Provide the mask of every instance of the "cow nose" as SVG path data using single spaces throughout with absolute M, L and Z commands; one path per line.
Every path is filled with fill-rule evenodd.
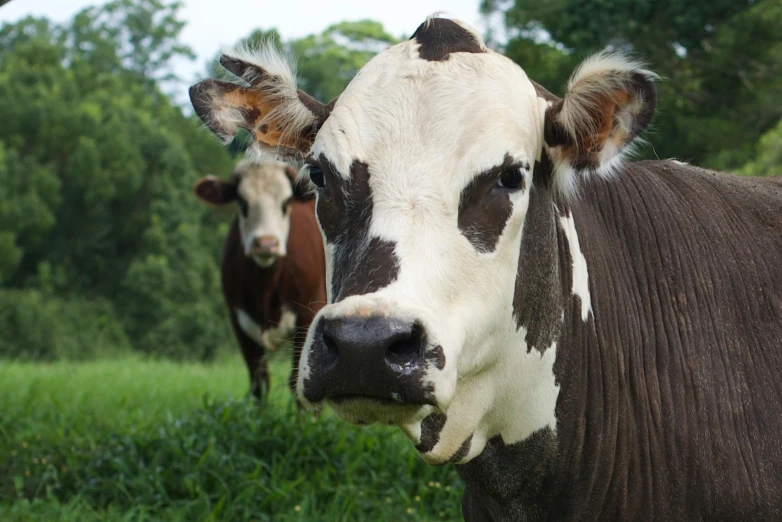
M 304 389 L 305 396 L 308 400 L 319 401 L 325 398 L 339 399 L 358 397 L 384 399 L 406 403 L 424 403 L 425 390 L 422 381 L 425 364 L 426 338 L 424 329 L 418 322 L 398 318 L 376 317 L 341 317 L 332 319 L 322 318 L 316 327 L 310 362 L 310 378 Z
M 270 236 L 259 236 L 254 239 L 252 249 L 254 253 L 267 255 L 279 253 L 280 245 L 279 241 L 276 237 Z

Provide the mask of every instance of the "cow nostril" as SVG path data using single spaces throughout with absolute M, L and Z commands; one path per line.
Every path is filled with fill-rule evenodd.
M 389 345 L 386 351 L 385 358 L 386 362 L 398 371 L 410 371 L 419 366 L 422 358 L 424 349 L 423 342 L 423 328 L 416 323 L 405 338 L 399 339 Z
M 339 352 L 337 343 L 329 334 L 324 332 L 322 335 L 322 345 L 323 349 L 322 358 L 322 364 L 326 370 L 333 367 L 338 362 L 339 356 Z

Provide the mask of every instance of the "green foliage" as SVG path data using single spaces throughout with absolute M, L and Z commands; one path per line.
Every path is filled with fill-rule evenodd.
M 753 159 L 744 166 L 740 172 L 744 174 L 760 176 L 778 175 L 782 175 L 782 120 L 777 125 L 777 126 L 762 136 L 757 145 Z
M 597 2 L 584 2 L 580 0 L 482 0 L 482 10 L 486 13 L 501 13 L 511 38 L 507 45 L 508 55 L 526 69 L 529 76 L 556 92 L 565 81 L 565 71 L 588 54 L 605 47 L 628 51 L 649 62 L 651 67 L 665 78 L 657 85 L 660 91 L 658 113 L 648 138 L 654 147 L 645 150 L 646 157 L 677 157 L 715 168 L 735 169 L 752 159 L 757 139 L 780 121 L 782 110 L 777 95 L 782 89 L 782 0 L 717 0 L 709 2 L 694 0 L 604 0 Z M 529 47 L 542 41 L 557 52 L 548 51 L 546 60 L 529 59 Z
M 0 422 L 0 496 L 5 502 L 0 512 L 39 513 L 84 513 L 88 520 L 118 520 L 132 512 L 141 519 L 204 521 L 297 520 L 320 521 L 341 520 L 414 521 L 459 520 L 461 485 L 452 466 L 433 467 L 423 463 L 399 430 L 383 426 L 364 428 L 346 426 L 328 411 L 318 421 L 298 412 L 284 384 L 289 362 L 281 357 L 272 363 L 273 385 L 269 403 L 261 416 L 255 403 L 230 397 L 244 390 L 245 369 L 240 361 L 208 365 L 150 363 L 133 360 L 76 364 L 34 365 L 13 363 L 0 367 L 0 392 L 7 406 Z M 101 519 L 91 513 L 106 514 Z
M 129 350 L 129 343 L 121 324 L 117 321 L 111 304 L 103 299 L 92 301 L 82 297 L 66 298 L 57 297 L 35 290 L 20 291 L 16 290 L 0 290 L 0 330 L 3 334 L 0 340 L 0 352 L 6 357 L 13 357 L 21 359 L 48 360 L 65 358 L 74 359 L 85 359 L 94 357 L 99 353 L 106 354 L 113 350 Z
M 112 319 L 112 333 L 120 325 L 124 335 L 108 335 L 100 350 L 128 347 L 127 336 L 135 349 L 183 358 L 212 358 L 218 347 L 232 344 L 218 283 L 218 258 L 224 225 L 197 202 L 189 188 L 202 174 L 228 172 L 233 163 L 221 145 L 159 90 L 156 82 L 165 78 L 170 59 L 191 53 L 176 40 L 184 24 L 176 17 L 180 2 L 115 0 L 99 8 L 88 8 L 62 27 L 32 17 L 0 28 L 0 161 L 0 281 L 21 300 L 37 307 L 30 312 L 51 332 L 69 332 L 67 325 L 56 326 L 54 310 L 71 302 L 80 313 L 80 324 L 101 323 L 108 309 L 121 319 Z M 47 357 L 81 355 L 77 346 L 85 337 L 74 336 L 71 349 L 47 339 L 47 331 L 28 331 L 26 319 L 16 314 L 17 330 L 0 330 L 0 356 L 24 354 Z M 102 303 L 98 307 L 79 303 Z

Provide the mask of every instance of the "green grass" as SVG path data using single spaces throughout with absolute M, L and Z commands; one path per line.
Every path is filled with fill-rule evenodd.
M 460 520 L 461 484 L 452 467 L 432 467 L 421 462 L 411 444 L 396 429 L 380 426 L 359 429 L 340 422 L 328 411 L 315 422 L 309 414 L 298 413 L 285 385 L 290 363 L 279 358 L 272 363 L 272 388 L 268 405 L 262 411 L 245 396 L 248 385 L 245 367 L 235 358 L 209 365 L 185 364 L 127 359 L 78 363 L 35 364 L 0 361 L 0 517 L 1 521 L 258 521 L 423 521 Z

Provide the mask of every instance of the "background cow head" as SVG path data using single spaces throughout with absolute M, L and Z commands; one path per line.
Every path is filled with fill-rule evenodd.
M 286 256 L 286 248 L 290 226 L 289 205 L 294 199 L 307 197 L 302 188 L 295 182 L 296 170 L 290 165 L 274 160 L 261 160 L 245 159 L 237 164 L 229 180 L 225 181 L 213 176 L 206 176 L 199 180 L 194 188 L 195 195 L 203 201 L 215 205 L 223 205 L 235 202 L 238 207 L 239 227 L 245 254 L 263 268 L 271 266 L 278 257 Z
M 293 68 L 273 50 L 227 52 L 220 60 L 244 85 L 208 80 L 191 88 L 191 98 L 199 116 L 218 136 L 228 140 L 239 126 L 248 129 L 256 139 L 255 147 L 284 156 L 306 156 L 308 176 L 317 189 L 317 215 L 326 246 L 328 302 L 311 326 L 302 357 L 297 391 L 304 404 L 318 406 L 327 400 L 341 417 L 353 423 L 384 422 L 401 426 L 429 462 L 465 462 L 481 453 L 488 438 L 501 435 L 506 442 L 521 440 L 545 426 L 556 430 L 555 408 L 559 388 L 553 372 L 557 337 L 531 332 L 527 314 L 561 322 L 562 311 L 544 301 L 552 296 L 535 278 L 548 277 L 557 261 L 557 224 L 553 209 L 575 195 L 579 175 L 608 175 L 620 155 L 649 123 L 656 101 L 652 74 L 620 56 L 598 55 L 575 72 L 564 100 L 557 98 L 530 80 L 517 64 L 486 47 L 476 31 L 460 22 L 432 17 L 409 40 L 382 51 L 362 69 L 336 101 L 324 106 L 296 88 Z M 581 269 L 572 288 L 581 295 L 584 314 L 589 314 L 588 275 Z M 581 254 L 573 228 L 567 240 L 574 257 Z M 539 307 L 529 314 L 522 309 L 525 303 Z

